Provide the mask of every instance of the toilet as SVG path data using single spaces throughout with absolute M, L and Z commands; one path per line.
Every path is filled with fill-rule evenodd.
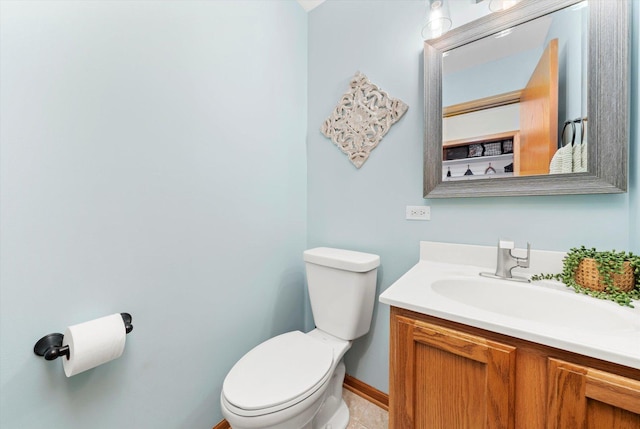
M 244 355 L 232 368 L 225 378 L 221 394 L 222 414 L 233 429 L 346 429 L 349 419 L 349 411 L 342 398 L 342 386 L 345 374 L 344 356 L 351 346 L 353 340 L 369 333 L 375 297 L 377 272 L 380 260 L 378 255 L 325 247 L 320 247 L 304 251 L 303 256 L 305 263 L 309 295 L 316 329 L 306 333 L 295 331 L 285 333 L 263 342 Z

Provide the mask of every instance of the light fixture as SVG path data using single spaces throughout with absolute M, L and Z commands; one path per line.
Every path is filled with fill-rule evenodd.
M 504 10 L 508 9 L 512 7 L 516 4 L 520 2 L 520 0 L 490 0 L 489 7 L 490 11 L 495 12 Z
M 452 28 L 452 22 L 450 16 L 449 6 L 447 0 L 426 0 L 428 10 L 427 23 L 422 30 L 422 37 L 426 40 L 437 38 L 444 34 Z

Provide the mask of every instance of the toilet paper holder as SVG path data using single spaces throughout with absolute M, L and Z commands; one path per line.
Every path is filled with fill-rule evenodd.
M 45 360 L 54 360 L 61 356 L 65 356 L 68 360 L 70 357 L 69 346 L 62 346 L 64 335 L 60 333 L 53 333 L 44 336 L 34 345 L 34 353 L 45 358 Z M 124 323 L 126 334 L 130 333 L 133 329 L 132 320 L 132 316 L 128 313 L 120 313 Z

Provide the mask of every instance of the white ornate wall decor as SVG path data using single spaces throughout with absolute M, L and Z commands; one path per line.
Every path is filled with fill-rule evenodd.
M 370 153 L 379 143 L 393 124 L 397 122 L 407 110 L 408 106 L 400 100 L 392 98 L 370 81 L 364 74 L 357 72 L 351 81 L 349 89 L 341 98 L 330 117 L 326 119 L 321 128 L 322 133 L 342 150 L 356 167 L 360 168 L 368 158 Z

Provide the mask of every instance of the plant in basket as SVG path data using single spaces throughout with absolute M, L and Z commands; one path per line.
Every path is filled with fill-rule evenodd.
M 562 282 L 569 287 L 573 288 L 577 293 L 583 293 L 594 297 L 613 301 L 621 305 L 633 307 L 632 300 L 640 300 L 640 257 L 630 252 L 620 251 L 598 251 L 594 248 L 588 249 L 583 246 L 579 248 L 571 248 L 563 260 L 563 271 L 559 274 L 541 274 L 532 276 L 531 280 L 555 279 Z

